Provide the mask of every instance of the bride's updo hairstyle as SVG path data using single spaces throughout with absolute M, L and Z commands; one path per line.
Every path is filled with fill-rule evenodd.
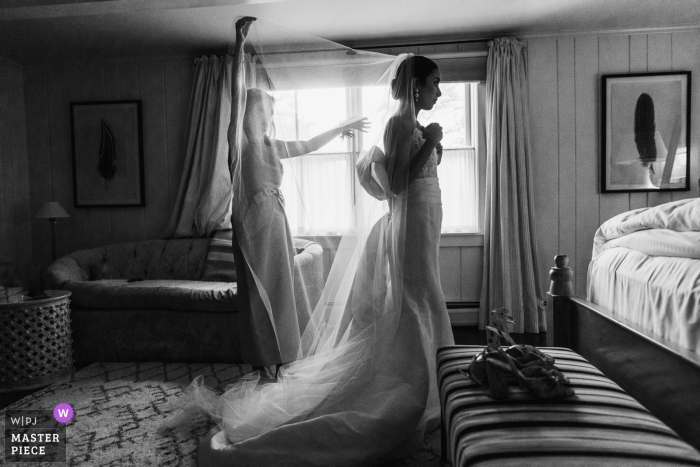
M 411 70 L 406 67 L 412 67 L 413 77 L 417 78 L 421 84 L 425 84 L 425 80 L 432 71 L 439 68 L 437 64 L 432 60 L 423 56 L 415 55 L 404 60 L 397 68 L 396 75 L 391 84 L 391 93 L 393 98 L 399 100 L 402 96 L 406 97 L 411 95 L 410 90 L 405 88 L 411 84 L 405 79 L 404 74 Z

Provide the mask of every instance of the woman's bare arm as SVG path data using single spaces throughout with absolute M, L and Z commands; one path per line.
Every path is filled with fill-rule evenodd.
M 305 141 L 293 141 L 271 140 L 274 149 L 281 159 L 296 157 L 310 153 L 319 149 L 327 144 L 336 137 L 343 135 L 349 137 L 353 137 L 352 130 L 366 131 L 369 126 L 369 122 L 366 117 L 361 119 L 332 129 L 320 134 L 309 140 Z
M 236 39 L 233 56 L 232 83 L 232 100 L 230 122 L 227 133 L 227 137 L 229 145 L 229 166 L 233 177 L 233 166 L 234 156 L 231 152 L 236 145 L 235 137 L 237 133 L 242 135 L 242 120 L 245 109 L 243 107 L 245 87 L 237 78 L 243 59 L 243 47 L 249 27 L 256 18 L 250 17 L 243 17 L 236 22 Z

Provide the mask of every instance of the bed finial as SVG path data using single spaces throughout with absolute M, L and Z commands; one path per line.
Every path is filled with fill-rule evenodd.
M 569 260 L 567 255 L 558 255 L 554 257 L 555 267 L 550 269 L 550 275 L 551 283 L 549 293 L 554 296 L 568 296 L 573 294 L 573 287 L 572 283 L 573 273 L 569 267 Z

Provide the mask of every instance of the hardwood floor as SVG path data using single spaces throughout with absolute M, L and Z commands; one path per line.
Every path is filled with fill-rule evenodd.
M 453 326 L 453 332 L 456 345 L 486 345 L 486 334 L 484 330 L 479 330 L 477 326 Z M 540 347 L 546 345 L 546 333 L 534 334 L 530 333 L 518 334 L 514 333 L 510 336 L 519 344 L 526 344 Z

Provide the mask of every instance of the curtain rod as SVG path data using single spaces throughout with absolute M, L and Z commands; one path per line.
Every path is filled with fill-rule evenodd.
M 400 44 L 401 43 L 383 45 L 371 46 L 358 46 L 353 48 L 359 50 L 366 50 L 379 49 L 392 48 L 415 47 L 429 46 L 446 45 L 464 44 L 471 43 L 486 43 L 494 38 L 485 38 L 483 39 L 460 40 L 437 42 L 414 43 L 410 43 Z
M 344 50 L 347 52 L 355 50 L 360 51 L 371 51 L 376 49 L 399 48 L 404 48 L 430 46 L 448 45 L 478 43 L 485 43 L 493 39 L 487 39 L 475 40 L 450 41 L 440 42 L 414 43 L 374 46 L 359 47 L 361 46 L 354 47 L 340 43 L 336 43 L 341 47 L 324 49 L 319 49 L 311 51 L 307 50 L 268 51 L 262 53 L 271 55 L 280 54 L 297 54 L 313 52 L 336 52 Z M 198 56 L 215 54 L 230 55 L 230 53 L 227 49 L 226 51 L 214 51 L 207 53 L 199 53 Z

